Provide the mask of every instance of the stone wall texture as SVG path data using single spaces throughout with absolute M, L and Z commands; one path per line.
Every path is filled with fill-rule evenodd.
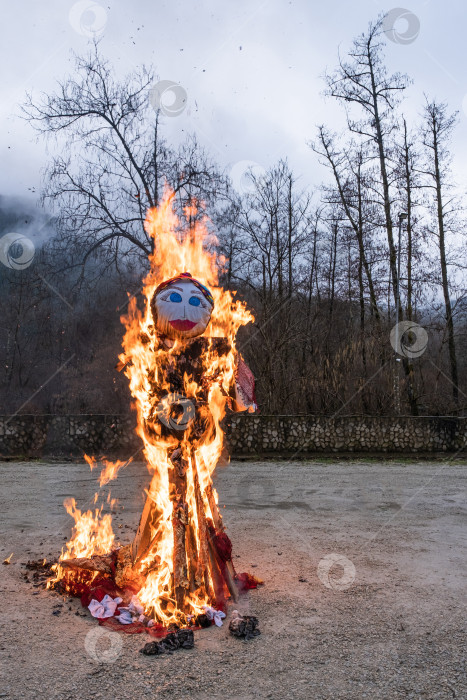
M 316 416 L 278 416 L 240 414 L 231 416 L 226 423 L 227 447 L 232 455 L 260 455 L 268 454 L 301 455 L 315 453 L 420 453 L 457 452 L 467 448 L 467 418 L 449 417 L 382 417 L 354 416 L 333 418 Z M 120 455 L 125 458 L 139 449 L 142 443 L 134 431 L 134 418 L 113 415 L 18 415 L 14 416 L 0 416 L 0 457 L 82 456 L 84 452 L 94 455 Z

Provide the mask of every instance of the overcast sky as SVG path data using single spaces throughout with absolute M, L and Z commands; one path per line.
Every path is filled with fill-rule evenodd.
M 175 141 L 192 130 L 223 167 L 234 168 L 234 174 L 245 160 L 267 167 L 285 155 L 304 185 L 317 185 L 325 174 L 305 142 L 314 137 L 316 124 L 323 122 L 338 129 L 341 117 L 335 102 L 322 99 L 322 74 L 336 65 L 338 48 L 345 53 L 354 37 L 366 29 L 369 21 L 399 5 L 371 0 L 331 0 L 316 2 L 309 0 L 207 0 L 203 2 L 140 0 L 129 3 L 122 0 L 46 0 L 23 0 L 19 3 L 2 3 L 2 30 L 1 53 L 2 87 L 0 145 L 1 160 L 0 195 L 29 196 L 40 189 L 41 171 L 49 158 L 43 143 L 36 143 L 31 127 L 18 118 L 18 106 L 26 90 L 50 92 L 56 79 L 70 72 L 70 50 L 85 52 L 89 41 L 89 22 L 103 37 L 101 49 L 122 74 L 142 63 L 153 63 L 160 78 L 180 83 L 188 94 L 187 108 L 178 116 L 165 118 L 166 134 Z M 448 102 L 452 111 L 460 110 L 455 140 L 455 167 L 459 185 L 465 189 L 467 177 L 467 89 L 465 35 L 467 12 L 464 0 L 411 0 L 405 7 L 409 21 L 400 18 L 394 28 L 401 34 L 414 32 L 419 22 L 419 33 L 404 44 L 386 40 L 388 70 L 407 72 L 414 81 L 403 108 L 410 122 L 417 120 L 425 94 Z

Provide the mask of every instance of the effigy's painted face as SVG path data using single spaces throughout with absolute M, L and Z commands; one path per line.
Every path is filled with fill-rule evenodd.
M 177 279 L 154 296 L 151 303 L 152 312 L 157 331 L 161 334 L 171 338 L 188 339 L 201 335 L 209 323 L 213 307 L 198 287 L 191 281 Z

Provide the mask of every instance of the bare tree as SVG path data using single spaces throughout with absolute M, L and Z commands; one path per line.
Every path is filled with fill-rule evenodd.
M 115 261 L 135 254 L 147 258 L 153 247 L 153 242 L 144 229 L 143 224 L 148 207 L 156 206 L 161 198 L 165 181 L 174 190 L 180 207 L 196 198 L 209 207 L 224 188 L 224 180 L 217 168 L 192 136 L 177 149 L 170 148 L 161 135 L 162 117 L 160 110 L 154 110 L 149 101 L 150 88 L 158 81 L 154 69 L 142 66 L 121 80 L 117 80 L 109 63 L 99 54 L 99 46 L 96 42 L 91 53 L 86 57 L 75 56 L 75 72 L 59 83 L 55 93 L 36 98 L 29 94 L 23 108 L 24 116 L 41 136 L 55 139 L 60 151 L 52 160 L 45 175 L 44 201 L 56 206 L 58 215 L 58 228 L 62 235 L 64 245 L 69 246 L 79 238 L 79 247 L 85 244 L 85 260 L 102 245 Z
M 383 17 L 370 25 L 368 31 L 355 39 L 347 60 L 339 59 L 339 68 L 332 74 L 326 76 L 327 89 L 325 94 L 336 98 L 346 106 L 357 105 L 362 113 L 359 118 L 353 119 L 348 111 L 348 124 L 350 131 L 357 134 L 364 139 L 366 147 L 373 147 L 379 164 L 381 188 L 381 200 L 388 243 L 390 272 L 392 277 L 394 299 L 397 304 L 397 273 L 396 248 L 394 243 L 392 206 L 393 200 L 390 144 L 392 135 L 396 127 L 395 110 L 401 99 L 401 93 L 406 89 L 408 82 L 407 77 L 398 73 L 388 76 L 383 57 L 383 45 L 381 39 Z
M 449 360 L 452 386 L 453 399 L 457 404 L 459 397 L 459 385 L 453 313 L 453 305 L 451 299 L 453 281 L 450 277 L 448 267 L 451 261 L 448 249 L 448 235 L 455 232 L 455 213 L 458 208 L 457 198 L 452 193 L 452 186 L 450 169 L 451 163 L 451 157 L 449 151 L 449 143 L 456 120 L 456 114 L 449 114 L 447 104 L 426 100 L 422 133 L 423 143 L 428 152 L 427 164 L 425 172 L 428 178 L 428 186 L 433 192 L 435 231 L 441 276 L 441 286 L 443 295 L 446 327 L 448 339 Z
M 229 210 L 227 230 L 221 238 L 225 249 L 236 252 L 234 263 L 229 271 L 232 280 L 246 292 L 255 308 L 258 337 L 262 351 L 255 356 L 252 363 L 269 410 L 283 410 L 292 403 L 292 395 L 300 394 L 299 382 L 291 381 L 291 369 L 294 365 L 295 354 L 300 355 L 299 345 L 305 325 L 302 313 L 298 314 L 296 294 L 301 282 L 301 257 L 304 252 L 308 235 L 311 195 L 299 188 L 296 178 L 285 160 L 280 160 L 262 176 L 251 175 L 252 190 L 240 198 Z
M 366 197 L 363 168 L 363 162 L 364 158 L 362 149 L 347 148 L 337 151 L 335 139 L 324 126 L 320 126 L 318 132 L 318 141 L 311 144 L 312 149 L 323 158 L 326 166 L 330 168 L 335 181 L 335 194 L 330 195 L 331 201 L 339 201 L 357 240 L 359 253 L 359 264 L 364 270 L 370 297 L 370 307 L 377 321 L 381 320 L 372 272 L 367 255 L 365 240 L 367 233 L 368 223 L 365 210 L 365 201 Z M 361 299 L 363 299 L 363 276 L 360 282 Z
M 393 137 L 398 124 L 396 109 L 408 84 L 408 77 L 399 73 L 388 75 L 383 58 L 383 45 L 380 39 L 383 29 L 383 16 L 375 22 L 370 24 L 367 32 L 361 35 L 354 41 L 347 60 L 340 59 L 338 69 L 332 74 L 326 76 L 327 89 L 325 94 L 336 98 L 345 105 L 347 112 L 347 121 L 349 130 L 361 139 L 367 158 L 374 157 L 379 167 L 379 183 L 376 178 L 372 187 L 374 201 L 382 207 L 389 255 L 389 269 L 393 295 L 399 320 L 403 320 L 403 313 L 399 291 L 399 279 L 397 261 L 397 251 L 394 240 L 393 205 L 396 194 L 395 184 L 397 180 Z M 418 415 L 418 407 L 411 379 L 411 369 L 406 357 L 402 362 L 407 381 L 408 397 L 412 413 Z M 355 120 L 348 109 L 349 105 L 357 106 L 360 110 L 360 115 Z

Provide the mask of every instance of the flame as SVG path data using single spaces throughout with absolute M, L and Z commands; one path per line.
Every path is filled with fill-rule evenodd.
M 64 502 L 65 509 L 74 521 L 71 538 L 66 544 L 66 549 L 62 550 L 58 564 L 54 564 L 50 569 L 55 573 L 47 582 L 47 587 L 52 589 L 58 581 L 62 581 L 63 587 L 67 590 L 71 590 L 73 579 L 79 581 L 82 577 L 78 574 L 72 573 L 63 566 L 61 566 L 61 562 L 72 559 L 91 557 L 97 554 L 105 554 L 111 551 L 115 538 L 113 533 L 110 514 L 103 514 L 103 506 L 92 511 L 81 512 L 76 506 L 75 498 L 67 498 Z M 93 499 L 96 503 L 97 492 Z
M 67 512 L 73 519 L 75 523 L 72 532 L 72 537 L 70 541 L 66 543 L 66 552 L 60 559 L 69 559 L 74 558 L 89 557 L 96 554 L 104 554 L 111 551 L 114 540 L 114 535 L 112 529 L 110 514 L 102 514 L 103 507 L 97 508 L 93 511 L 89 510 L 82 513 L 77 506 L 74 498 L 69 498 L 65 500 L 64 505 Z
M 84 458 L 90 467 L 91 471 L 97 466 L 97 460 L 93 457 L 86 454 L 84 454 Z
M 136 298 L 130 299 L 127 313 L 120 318 L 125 327 L 120 366 L 125 368 L 137 413 L 137 432 L 144 444 L 144 454 L 152 479 L 147 492 L 147 505 L 157 516 L 152 519 L 148 546 L 133 566 L 134 575 L 141 584 L 138 596 L 147 614 L 166 624 L 203 611 L 203 606 L 214 603 L 214 582 L 211 573 L 201 570 L 203 544 L 201 537 L 203 523 L 215 520 L 218 500 L 211 478 L 223 448 L 224 434 L 221 426 L 237 366 L 236 336 L 240 327 L 254 320 L 244 303 L 234 298 L 234 293 L 219 287 L 219 273 L 225 266 L 225 258 L 216 252 L 216 241 L 207 218 L 184 226 L 173 210 L 174 192 L 166 190 L 161 205 L 148 211 L 144 228 L 153 242 L 153 253 L 149 256 L 150 270 L 144 281 L 143 294 L 145 301 L 143 312 L 138 308 Z M 178 438 L 154 424 L 154 413 L 167 411 L 171 400 L 170 387 L 165 385 L 161 366 L 167 354 L 180 349 L 182 341 L 176 341 L 172 349 L 162 348 L 158 342 L 150 307 L 150 301 L 157 286 L 163 281 L 186 271 L 209 288 L 214 298 L 214 306 L 210 323 L 203 335 L 207 338 L 224 338 L 227 350 L 221 354 L 213 341 L 208 340 L 203 347 L 204 389 L 190 375 L 183 374 L 183 399 L 195 403 L 207 386 L 208 400 L 199 409 L 206 421 L 207 428 L 202 436 L 194 436 L 189 426 Z M 61 559 L 108 553 L 114 544 L 110 514 L 103 515 L 102 508 L 81 513 L 73 500 L 64 503 L 67 511 L 74 519 L 73 535 Z M 186 488 L 183 505 L 184 512 L 178 512 L 174 488 L 174 465 L 168 456 L 178 447 L 191 463 L 186 471 Z M 176 515 L 190 524 L 192 539 L 186 569 L 175 564 Z M 103 460 L 104 466 L 99 479 L 100 486 L 109 482 L 126 463 L 119 461 L 113 463 Z M 156 377 L 168 391 L 164 398 L 153 396 L 150 378 Z M 184 212 L 187 221 L 194 222 L 195 208 L 187 207 Z M 174 593 L 176 576 L 183 595 L 178 597 Z M 98 465 L 95 459 L 84 456 L 92 470 Z
M 124 461 L 117 460 L 116 462 L 112 462 L 103 457 L 100 460 L 104 466 L 99 477 L 99 486 L 101 487 L 105 485 L 110 481 L 116 478 L 120 469 L 126 467 L 134 460 L 132 456 L 128 460 Z M 85 461 L 89 464 L 91 471 L 97 467 L 98 461 L 93 457 L 86 454 L 84 456 Z

